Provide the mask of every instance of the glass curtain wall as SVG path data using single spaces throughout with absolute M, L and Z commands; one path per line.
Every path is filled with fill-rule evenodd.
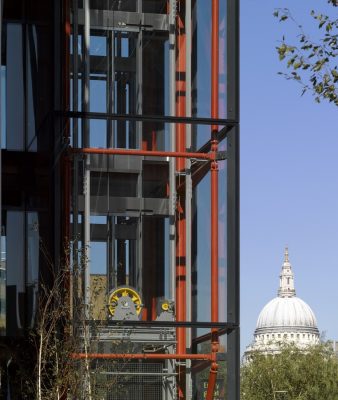
M 138 314 L 139 328 L 145 335 L 147 326 L 155 328 L 162 310 L 158 307 L 165 299 L 174 309 L 169 321 L 175 333 L 175 345 L 151 348 L 161 357 L 160 365 L 173 374 L 162 398 L 183 398 L 195 398 L 216 395 L 234 399 L 238 397 L 239 336 L 238 187 L 238 2 L 231 0 L 220 3 L 216 18 L 210 4 L 199 0 L 179 2 L 173 1 L 72 1 L 71 11 L 70 60 L 70 111 L 64 114 L 70 119 L 70 139 L 72 158 L 71 228 L 73 243 L 72 259 L 73 271 L 79 274 L 74 282 L 75 312 L 84 305 L 85 318 L 99 330 L 108 325 L 105 334 L 117 332 L 111 311 L 110 294 L 121 288 L 133 290 L 142 300 L 142 311 Z M 149 352 L 149 346 L 134 345 L 134 353 Z M 118 353 L 101 344 L 103 357 Z M 188 357 L 190 353 L 196 354 L 196 361 Z M 113 298 L 117 306 L 119 297 Z M 213 50 L 217 41 L 218 51 Z M 220 365 L 215 366 L 216 357 Z
M 58 34 L 54 27 L 54 5 L 48 1 L 37 1 L 29 5 L 24 1 L 3 1 L 2 6 L 1 55 L 1 210 L 1 228 L 0 329 L 1 335 L 10 337 L 23 336 L 25 328 L 33 328 L 37 304 L 38 282 L 41 277 L 47 282 L 50 276 L 50 259 L 56 267 L 55 249 L 59 253 L 56 242 L 59 232 L 57 209 L 61 193 L 55 178 L 58 174 L 62 137 L 62 129 L 54 130 L 54 110 L 61 107 L 55 104 L 57 90 L 54 86 L 56 65 L 54 58 L 54 39 Z

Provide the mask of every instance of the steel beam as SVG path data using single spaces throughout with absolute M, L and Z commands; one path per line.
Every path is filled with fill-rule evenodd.
M 88 119 L 107 120 L 118 120 L 133 121 L 150 122 L 183 124 L 200 125 L 207 125 L 228 126 L 231 128 L 239 123 L 236 119 L 211 118 L 199 117 L 173 116 L 150 115 L 132 114 L 122 114 L 116 113 L 112 114 L 96 112 L 90 112 L 60 111 L 55 113 L 57 113 L 69 118 L 80 118 L 84 120 Z
M 216 159 L 211 162 L 210 174 L 211 184 L 211 224 L 210 228 L 211 234 L 211 320 L 218 323 L 219 301 L 219 295 L 218 278 L 219 274 L 218 267 L 218 216 L 219 212 L 218 207 L 218 164 Z M 211 7 L 212 11 L 211 38 L 211 118 L 218 118 L 219 112 L 219 0 L 212 0 Z M 216 358 L 216 354 L 219 349 L 219 341 L 216 329 L 211 329 L 211 349 L 214 356 L 209 375 L 206 400 L 212 400 L 218 372 L 218 366 Z M 214 124 L 211 129 L 211 151 L 216 155 L 218 151 L 218 127 Z
M 93 29 L 102 30 L 114 29 L 116 31 L 133 31 L 137 32 L 141 30 L 156 31 L 163 31 L 167 32 L 169 29 L 168 16 L 165 14 L 160 14 L 136 12 L 132 12 L 108 10 L 91 10 L 90 15 L 91 25 Z M 79 9 L 79 25 L 85 25 L 85 9 Z
M 192 194 L 191 160 L 188 157 L 185 161 L 186 165 L 185 188 L 185 203 L 186 225 L 186 320 L 191 322 L 192 316 L 192 287 L 191 285 L 192 271 Z M 192 7 L 191 0 L 186 0 L 185 5 L 185 24 L 186 46 L 185 56 L 186 58 L 186 91 L 185 105 L 186 111 L 185 116 L 190 117 L 192 116 Z M 192 387 L 191 364 L 191 360 L 186 360 L 186 398 L 192 398 Z M 192 125 L 186 125 L 186 141 L 185 145 L 186 149 L 190 150 L 192 146 Z M 186 331 L 186 351 L 190 353 L 191 351 L 192 339 L 192 331 L 189 327 Z
M 227 384 L 228 398 L 234 400 L 240 400 L 240 335 L 239 323 L 240 317 L 240 282 L 239 237 L 239 178 L 240 174 L 239 167 L 239 125 L 230 130 L 227 137 L 227 150 L 228 154 L 227 169 L 227 266 L 227 320 L 236 324 L 239 327 L 229 334 L 227 338 L 228 365 L 227 368 Z M 239 121 L 239 4 L 240 0 L 228 0 L 227 5 L 227 118 L 233 118 Z
M 83 276 L 84 280 L 83 287 L 85 310 L 85 315 L 89 317 L 90 291 L 90 196 L 90 157 L 86 155 L 84 162 L 84 181 L 83 185 L 84 203 L 83 223 L 84 227 L 83 248 Z M 89 0 L 84 0 L 84 24 L 83 47 L 83 72 L 84 74 L 82 94 L 83 98 L 83 108 L 84 112 L 90 112 L 90 19 Z M 90 140 L 89 121 L 84 119 L 82 122 L 83 131 L 82 144 L 85 147 L 89 147 Z

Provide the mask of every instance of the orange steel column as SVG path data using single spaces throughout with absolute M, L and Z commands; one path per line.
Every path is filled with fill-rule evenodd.
M 185 321 L 186 317 L 186 237 L 185 200 L 182 196 L 178 199 L 176 215 L 176 321 Z M 185 9 L 183 0 L 179 5 L 179 10 L 177 14 L 176 29 L 176 100 L 176 116 L 185 116 L 186 110 L 185 104 L 186 88 L 185 82 L 186 78 L 186 42 L 184 22 Z M 183 152 L 187 149 L 185 147 L 186 139 L 185 134 L 186 130 L 184 124 L 177 124 L 176 129 L 176 152 Z M 186 352 L 186 333 L 185 328 L 177 328 L 177 353 L 182 354 Z M 179 399 L 185 399 L 185 371 L 182 371 L 178 376 L 178 393 Z M 179 173 L 185 171 L 185 159 L 180 158 L 176 160 L 176 169 Z
M 218 322 L 218 162 L 215 160 L 211 162 L 211 322 Z M 211 44 L 211 118 L 218 118 L 219 76 L 219 0 L 212 0 L 212 21 Z M 212 362 L 209 377 L 207 395 L 207 400 L 212 400 L 217 376 L 218 366 L 216 356 L 219 344 L 218 340 L 217 329 L 213 328 L 211 340 Z M 212 126 L 211 139 L 211 150 L 215 156 L 218 149 L 217 130 L 218 126 Z

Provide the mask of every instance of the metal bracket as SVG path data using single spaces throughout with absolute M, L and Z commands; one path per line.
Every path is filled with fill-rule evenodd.
M 226 361 L 226 353 L 222 352 L 218 352 L 220 353 L 216 353 L 216 360 L 219 361 Z
M 216 156 L 215 160 L 217 161 L 226 160 L 227 158 L 227 152 L 225 151 L 218 151 L 217 153 L 216 151 Z
M 189 170 L 190 171 L 191 170 L 186 169 L 181 171 L 176 171 L 175 175 L 178 176 L 186 176 L 190 174 Z

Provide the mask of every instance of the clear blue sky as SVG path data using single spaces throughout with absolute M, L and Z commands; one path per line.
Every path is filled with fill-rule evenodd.
M 337 10 L 327 6 L 325 1 L 305 1 L 241 0 L 241 328 L 242 352 L 251 341 L 258 315 L 263 306 L 277 294 L 278 277 L 283 259 L 284 246 L 288 245 L 295 278 L 297 295 L 311 306 L 316 315 L 319 330 L 326 332 L 327 339 L 338 339 L 338 146 L 337 123 L 338 108 L 326 103 L 317 104 L 310 95 L 300 96 L 300 86 L 277 75 L 285 66 L 279 62 L 274 49 L 284 33 L 289 38 L 290 24 L 279 24 L 272 14 L 275 7 L 289 7 L 300 23 L 312 8 L 322 10 L 328 9 L 332 15 Z

